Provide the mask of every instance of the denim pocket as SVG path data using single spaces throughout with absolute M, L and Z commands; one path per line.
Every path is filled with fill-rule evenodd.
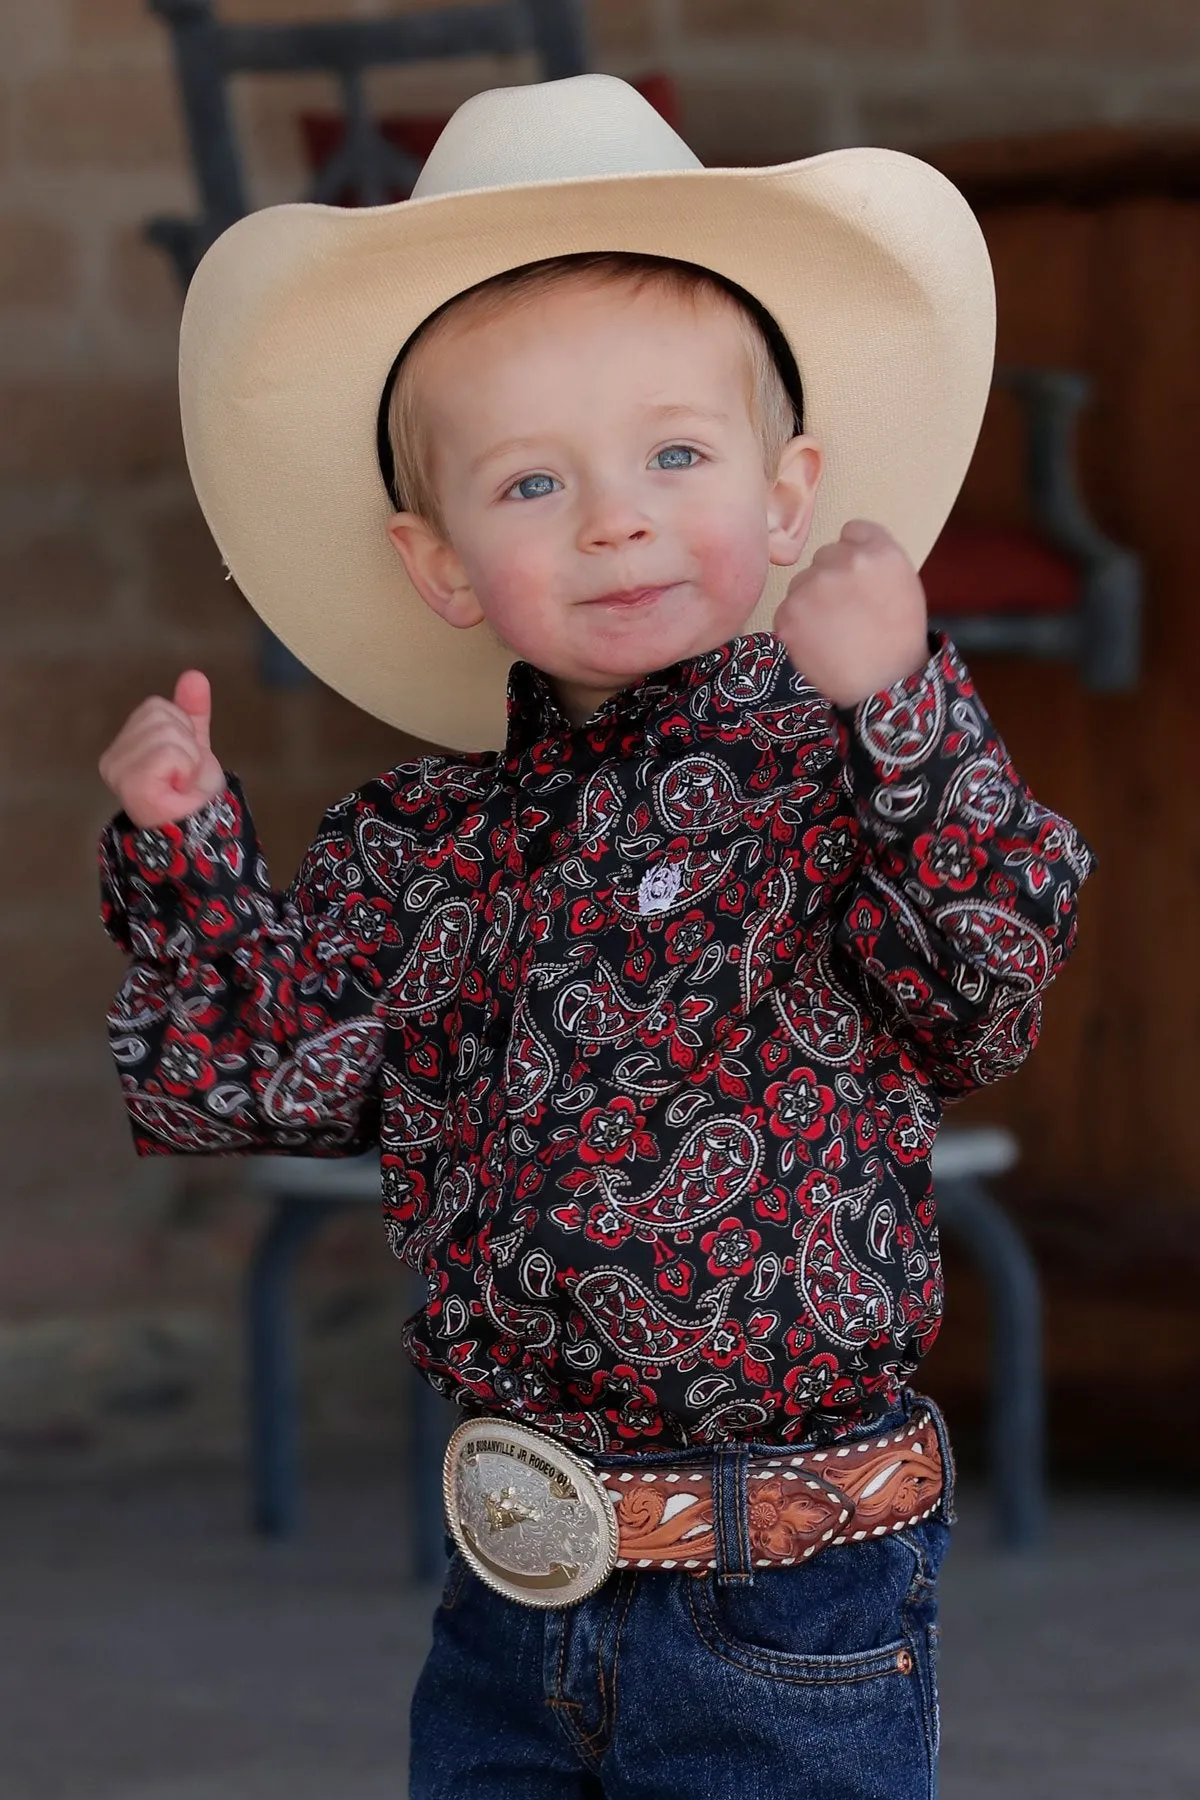
M 709 1650 L 749 1671 L 805 1683 L 855 1682 L 890 1675 L 912 1676 L 916 1666 L 907 1621 L 914 1583 L 925 1578 L 918 1547 L 897 1538 L 826 1551 L 804 1567 L 757 1571 L 752 1585 L 721 1585 L 711 1576 L 689 1582 L 690 1611 L 697 1634 Z

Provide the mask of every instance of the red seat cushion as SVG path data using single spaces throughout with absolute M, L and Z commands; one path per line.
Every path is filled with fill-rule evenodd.
M 1069 559 L 1031 532 L 949 522 L 921 571 L 931 613 L 943 617 L 1005 613 L 1062 613 L 1072 611 L 1079 602 L 1080 574 Z

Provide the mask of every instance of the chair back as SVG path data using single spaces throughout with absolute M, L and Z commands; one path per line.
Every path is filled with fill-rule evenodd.
M 318 172 L 306 198 L 328 202 L 352 190 L 364 205 L 378 204 L 411 187 L 419 166 L 417 159 L 382 133 L 367 108 L 363 76 L 370 69 L 414 62 L 534 52 L 544 80 L 584 73 L 588 60 L 583 0 L 493 0 L 489 3 L 443 6 L 387 18 L 351 18 L 311 23 L 233 24 L 220 21 L 212 0 L 148 0 L 170 30 L 192 164 L 199 192 L 200 212 L 196 220 L 154 219 L 147 233 L 172 259 L 184 288 L 207 247 L 227 227 L 251 209 L 229 95 L 229 80 L 238 74 L 328 73 L 341 87 L 346 127 L 335 150 Z

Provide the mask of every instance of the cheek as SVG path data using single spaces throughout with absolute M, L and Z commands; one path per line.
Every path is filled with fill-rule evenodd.
M 713 598 L 728 599 L 731 603 L 753 605 L 761 592 L 769 569 L 768 545 L 765 518 L 757 517 L 750 507 L 715 515 L 710 514 L 696 525 L 690 549 L 700 565 L 704 588 Z
M 516 640 L 527 634 L 541 611 L 542 602 L 552 587 L 553 561 L 546 546 L 533 537 L 500 532 L 475 541 L 459 551 L 468 577 L 490 625 L 510 647 L 523 648 Z

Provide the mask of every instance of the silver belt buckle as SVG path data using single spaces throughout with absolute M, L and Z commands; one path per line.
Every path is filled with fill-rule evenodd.
M 485 1584 L 509 1599 L 534 1607 L 553 1608 L 576 1604 L 600 1587 L 617 1565 L 618 1529 L 614 1507 L 597 1475 L 581 1458 L 539 1432 L 497 1418 L 464 1422 L 452 1435 L 444 1458 L 443 1487 L 446 1513 L 452 1535 L 466 1562 Z

